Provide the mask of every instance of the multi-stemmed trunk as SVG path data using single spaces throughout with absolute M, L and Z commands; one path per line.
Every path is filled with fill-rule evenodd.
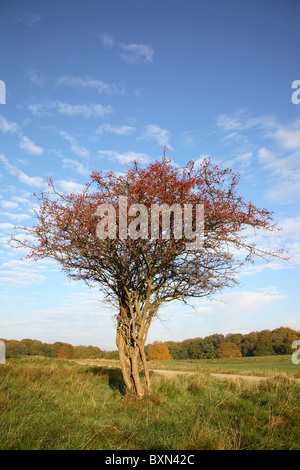
M 152 393 L 149 374 L 144 347 L 150 323 L 149 317 L 142 315 L 133 308 L 126 308 L 122 306 L 117 317 L 117 329 L 116 342 L 119 352 L 120 364 L 124 381 L 128 392 L 134 394 L 137 398 L 141 398 L 146 394 Z M 140 373 L 143 372 L 145 380 L 141 379 Z

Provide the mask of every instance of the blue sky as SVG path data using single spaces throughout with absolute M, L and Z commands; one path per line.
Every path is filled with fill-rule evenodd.
M 273 260 L 267 264 L 263 259 L 244 269 L 239 276 L 240 285 L 220 295 L 215 301 L 196 300 L 190 308 L 174 302 L 163 309 L 159 319 L 154 319 L 148 340 L 181 340 L 216 333 L 247 332 L 284 326 L 300 329 L 299 303 L 300 255 L 300 104 L 294 104 L 292 83 L 300 78 L 299 56 L 300 30 L 299 25 L 300 3 L 295 0 L 276 1 L 206 0 L 96 1 L 92 0 L 36 1 L 2 0 L 0 6 L 0 79 L 6 84 L 6 104 L 0 104 L 0 336 L 9 339 L 33 338 L 46 342 L 62 341 L 74 344 L 96 345 L 103 349 L 115 349 L 115 331 L 111 311 L 103 306 L 98 292 L 78 283 L 70 283 L 54 262 L 48 260 L 37 263 L 19 261 L 24 254 L 7 246 L 7 239 L 13 232 L 13 225 L 34 225 L 34 199 L 31 193 L 43 190 L 46 176 L 52 176 L 60 190 L 67 192 L 80 189 L 94 170 L 124 171 L 129 162 L 137 158 L 144 164 L 161 157 L 164 144 L 168 146 L 169 154 L 178 166 L 207 155 L 217 164 L 229 166 L 241 175 L 240 192 L 257 205 L 271 210 L 282 231 L 275 236 L 257 233 L 256 238 L 262 245 L 275 248 L 283 244 L 290 254 L 290 261 Z

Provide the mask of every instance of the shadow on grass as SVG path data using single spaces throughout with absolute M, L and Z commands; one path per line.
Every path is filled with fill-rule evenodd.
M 87 373 L 90 373 L 94 375 L 100 376 L 104 378 L 108 378 L 108 382 L 110 387 L 114 390 L 118 390 L 122 395 L 126 395 L 126 387 L 122 374 L 121 370 L 117 368 L 110 368 L 104 367 L 98 366 L 100 367 L 94 367 L 87 370 Z

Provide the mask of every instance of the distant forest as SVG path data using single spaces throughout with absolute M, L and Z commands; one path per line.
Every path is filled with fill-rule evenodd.
M 188 339 L 181 342 L 168 341 L 166 342 L 155 342 L 145 347 L 148 359 L 175 360 L 198 359 L 209 359 L 227 357 L 233 358 L 254 356 L 281 355 L 291 354 L 295 351 L 291 348 L 293 341 L 300 339 L 300 332 L 286 327 L 281 327 L 273 330 L 263 330 L 259 332 L 253 332 L 246 334 L 241 334 L 237 333 L 224 335 L 220 334 L 215 334 L 201 338 Z M 22 356 L 42 356 L 52 358 L 100 359 L 102 358 L 111 359 L 118 358 L 118 351 L 106 351 L 94 346 L 74 346 L 70 344 L 61 342 L 56 342 L 53 344 L 44 343 L 38 340 L 24 339 L 19 341 L 2 339 L 6 345 L 6 358 L 14 358 Z M 168 351 L 166 355 L 166 347 Z

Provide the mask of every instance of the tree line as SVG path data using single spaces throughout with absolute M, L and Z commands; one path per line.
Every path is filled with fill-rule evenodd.
M 273 355 L 284 355 L 293 353 L 292 344 L 295 340 L 300 339 L 300 332 L 287 327 L 281 327 L 273 330 L 264 330 L 257 332 L 253 332 L 246 334 L 234 333 L 230 333 L 226 335 L 219 334 L 215 334 L 200 338 L 187 339 L 181 342 L 168 341 L 166 342 L 155 342 L 146 346 L 145 351 L 148 360 L 172 360 L 230 358 Z M 118 351 L 105 351 L 95 346 L 74 346 L 68 343 L 60 342 L 56 342 L 52 344 L 44 343 L 38 340 L 24 339 L 19 341 L 2 339 L 6 345 L 6 358 L 12 358 L 23 356 L 42 356 L 51 358 L 102 359 L 118 359 Z
M 74 346 L 70 344 L 62 342 L 56 342 L 52 344 L 44 343 L 38 340 L 27 339 L 17 340 L 9 340 L 3 339 L 6 346 L 6 358 L 15 358 L 21 356 L 42 356 L 52 358 L 62 358 L 93 359 L 99 359 L 105 357 L 105 352 L 99 348 L 94 346 L 86 346 L 82 345 L 78 346 Z
M 174 359 L 178 360 L 191 359 L 233 358 L 255 356 L 280 355 L 292 354 L 295 351 L 291 348 L 293 341 L 300 339 L 300 332 L 287 327 L 281 327 L 273 330 L 265 330 L 245 334 L 235 333 L 237 334 L 230 333 L 226 335 L 219 334 L 215 334 L 200 338 L 188 339 L 181 342 L 175 342 L 171 341 L 163 342 L 156 342 L 146 347 L 146 351 L 148 360 L 167 360 Z

